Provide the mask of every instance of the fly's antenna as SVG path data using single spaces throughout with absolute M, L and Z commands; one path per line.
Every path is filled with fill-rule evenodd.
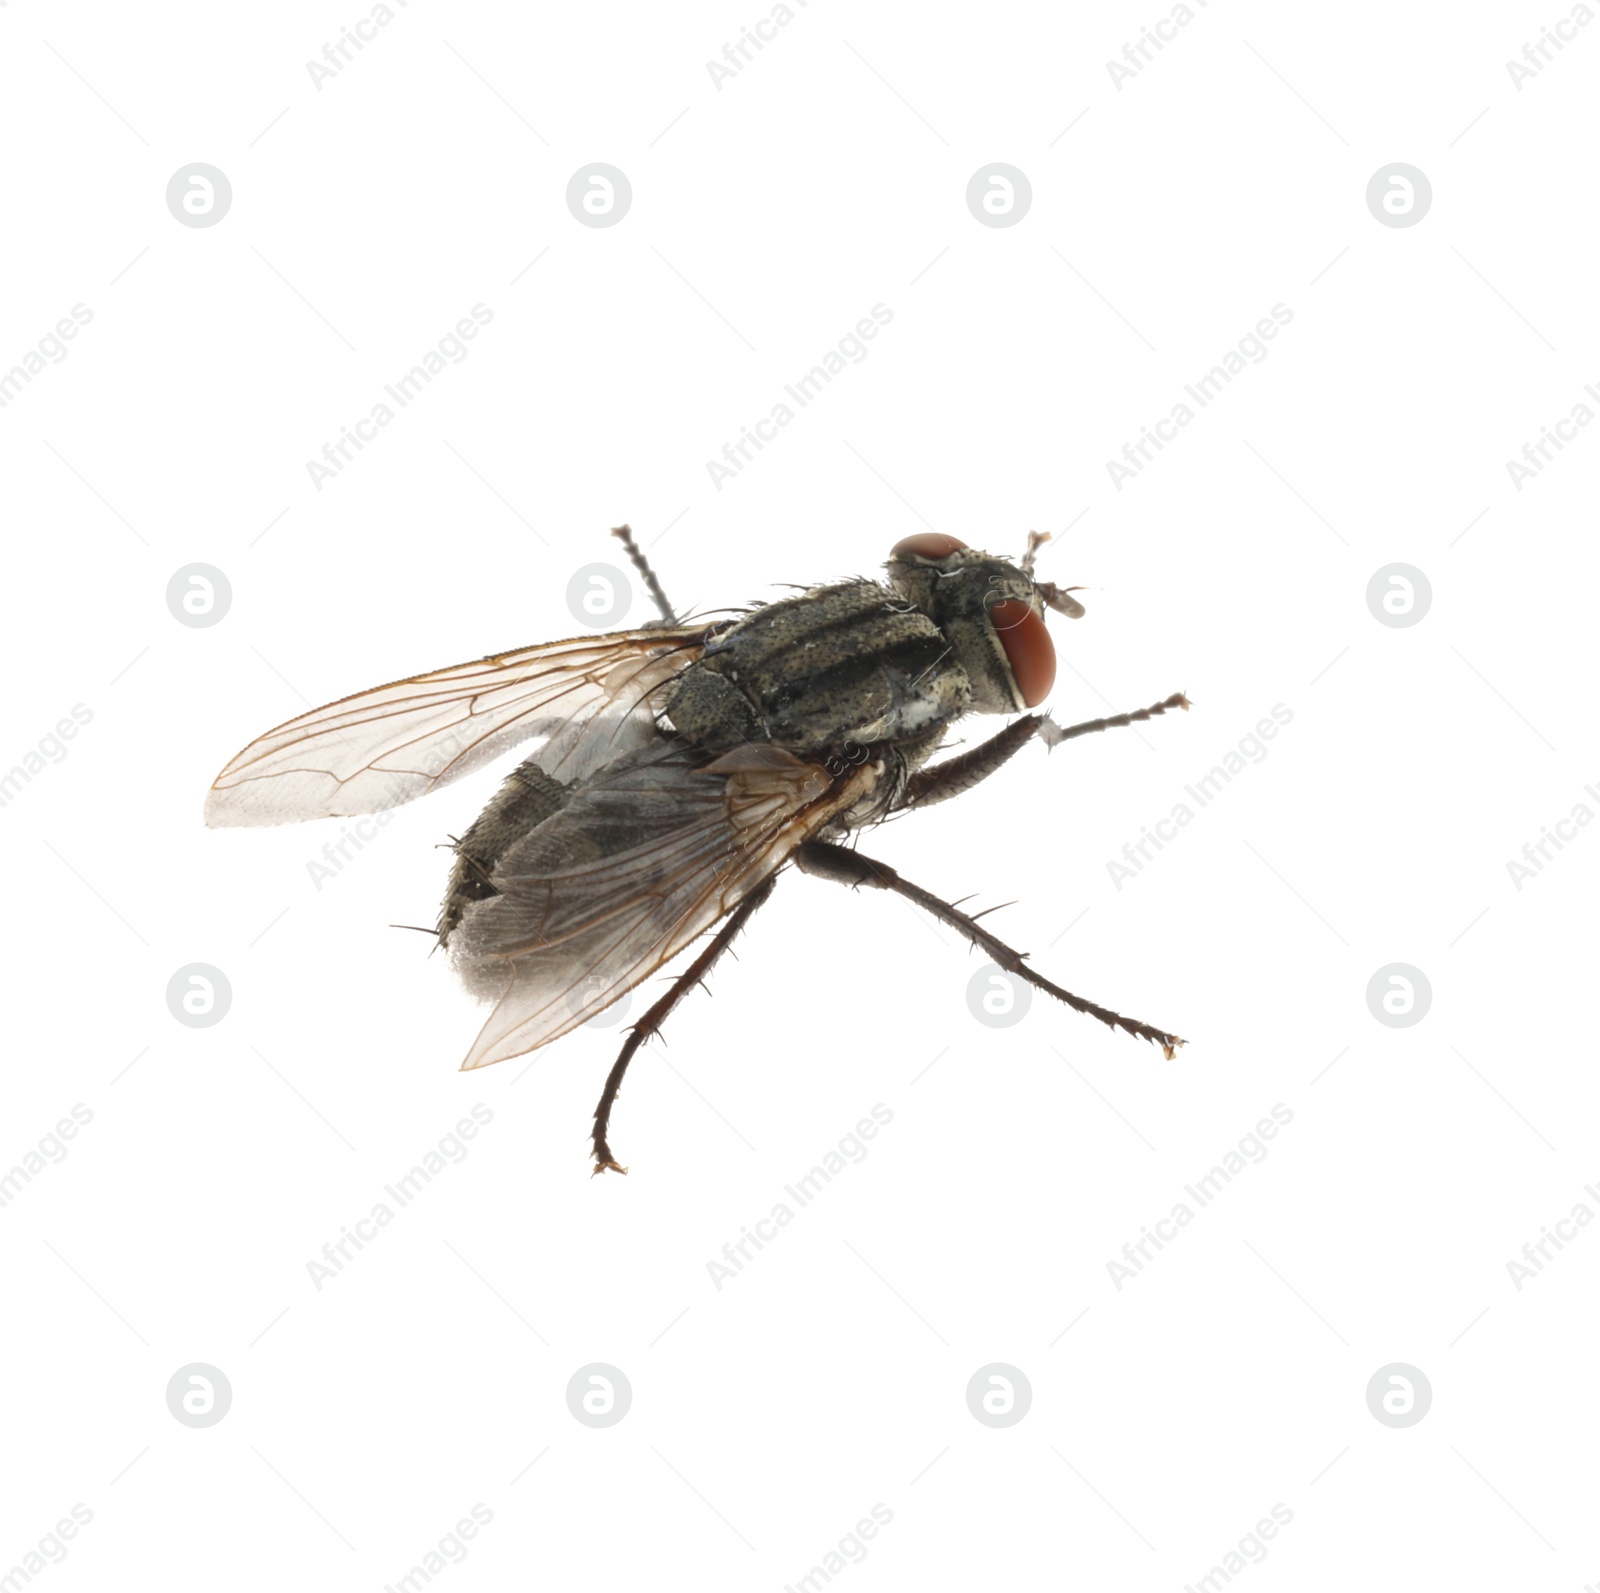
M 1082 604 L 1068 594 L 1085 588 L 1079 587 L 1060 588 L 1053 583 L 1036 582 L 1036 587 L 1041 598 L 1049 608 L 1071 618 L 1082 618 L 1086 611 Z M 1027 547 L 1021 565 L 1022 572 L 1030 579 L 1034 579 L 1034 566 L 1037 553 L 1040 547 L 1051 539 L 1051 534 L 1029 530 Z
M 1036 583 L 1036 589 L 1047 606 L 1057 612 L 1074 619 L 1083 617 L 1086 611 L 1083 605 L 1077 600 L 1069 595 L 1072 591 L 1087 589 L 1082 587 L 1061 588 L 1052 583 Z
M 636 543 L 629 525 L 625 524 L 612 530 L 610 534 L 622 541 L 632 563 L 644 581 L 653 600 L 663 616 L 663 623 L 674 627 L 679 621 L 666 596 L 663 588 L 645 556 Z

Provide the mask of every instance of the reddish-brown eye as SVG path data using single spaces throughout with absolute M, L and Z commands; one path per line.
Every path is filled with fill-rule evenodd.
M 1031 709 L 1040 704 L 1051 692 L 1056 672 L 1056 659 L 1053 644 L 1043 621 L 1025 601 L 1007 600 L 995 604 L 990 611 L 990 618 L 999 637 L 1025 705 Z
M 890 558 L 916 556 L 931 560 L 941 560 L 953 552 L 965 550 L 968 545 L 952 536 L 935 532 L 926 532 L 913 535 L 902 540 L 893 547 Z

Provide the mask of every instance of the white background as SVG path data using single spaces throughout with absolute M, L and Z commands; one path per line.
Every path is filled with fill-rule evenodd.
M 794 1585 L 879 1503 L 893 1513 L 846 1586 L 1029 1584 L 1177 1590 L 1198 1580 L 1280 1503 L 1294 1519 L 1236 1579 L 1264 1587 L 1575 1588 L 1596 1577 L 1592 1227 L 1517 1289 L 1506 1267 L 1600 1180 L 1589 990 L 1598 835 L 1585 828 L 1518 890 L 1506 866 L 1600 782 L 1591 697 L 1595 428 L 1517 488 L 1505 466 L 1597 383 L 1591 145 L 1600 28 L 1588 26 L 1519 88 L 1505 67 L 1562 6 L 1293 8 L 1215 0 L 1119 88 L 1107 70 L 1161 6 L 804 9 L 719 89 L 707 68 L 761 5 L 555 11 L 414 1 L 319 89 L 307 70 L 358 6 L 60 8 L 19 0 L 0 8 L 4 370 L 82 303 L 94 317 L 0 412 L 10 655 L 0 765 L 20 764 L 80 702 L 93 718 L 1 808 L 11 952 L 0 1170 L 21 1162 L 79 1102 L 94 1118 L 0 1210 L 6 1328 L 1 1573 L 80 1503 L 93 1513 L 44 1587 L 380 1588 L 402 1577 L 478 1503 L 494 1518 L 437 1580 L 450 1587 Z M 1067 987 L 1188 1036 L 1178 1062 L 1039 999 L 1007 1030 L 974 1021 L 966 988 L 984 960 L 900 901 L 787 874 L 730 960 L 635 1063 L 613 1129 L 630 1177 L 587 1177 L 587 1122 L 621 1031 L 587 1027 L 532 1060 L 458 1073 L 481 1016 L 406 923 L 431 922 L 458 834 L 501 770 L 407 807 L 320 890 L 308 870 L 341 825 L 207 832 L 203 792 L 237 747 L 308 705 L 427 668 L 573 632 L 567 581 L 636 526 L 679 607 L 728 605 L 875 569 L 896 539 L 931 526 L 1003 553 L 1048 528 L 1042 575 L 1089 585 L 1085 620 L 1056 621 L 1063 723 L 1189 691 L 1193 713 L 1020 757 L 978 793 L 865 838 L 863 847 L 934 891 L 1012 905 L 988 921 Z M 720 489 L 706 467 L 878 303 L 894 314 L 869 351 Z M 425 393 L 320 490 L 306 467 L 478 303 L 494 318 Z M 879 1102 L 894 1116 L 856 1162 L 720 1290 L 707 1266 Z M 494 1118 L 435 1182 L 319 1291 L 307 1266 L 479 1102 Z M 1108 1264 L 1281 1102 L 1294 1118 L 1223 1194 L 1119 1290 Z M 1256 761 L 1120 890 L 1107 867 L 1279 703 L 1293 718 Z M 1293 321 L 1132 481 L 1106 467 L 1277 304 Z M 567 1379 L 593 1361 L 623 1369 L 634 1397 L 622 1423 L 594 1431 L 568 1414 Z M 618 226 L 582 227 L 564 202 L 569 177 L 597 160 L 626 172 L 634 201 Z M 1372 174 L 1399 160 L 1427 173 L 1433 205 L 1415 227 L 1380 226 L 1364 198 Z M 195 561 L 225 572 L 233 602 L 220 624 L 190 629 L 167 611 L 168 579 Z M 233 1406 L 203 1431 L 168 1414 L 167 1380 L 192 1361 L 222 1369 Z M 204 230 L 168 212 L 168 179 L 197 160 L 228 175 L 232 209 Z M 1366 984 L 1392 961 L 1424 971 L 1433 1005 L 1413 1028 L 1375 1022 Z M 175 1022 L 165 987 L 190 962 L 224 970 L 233 1004 L 212 1028 Z M 1032 1408 L 1000 1430 L 968 1413 L 967 1380 L 992 1361 L 1026 1373 Z M 980 226 L 964 192 L 996 160 L 1028 175 L 1032 209 L 1010 228 Z M 1368 1379 L 1394 1361 L 1426 1374 L 1432 1408 L 1403 1430 L 1368 1412 Z M 1368 579 L 1395 561 L 1426 573 L 1433 605 L 1408 629 L 1373 618 Z

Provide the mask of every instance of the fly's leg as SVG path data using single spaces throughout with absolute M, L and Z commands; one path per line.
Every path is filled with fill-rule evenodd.
M 966 752 L 913 774 L 893 811 L 924 807 L 968 791 L 995 772 L 1035 735 L 1050 747 L 1080 736 L 1146 721 L 1173 709 L 1190 707 L 1185 694 L 1176 692 L 1161 702 L 1140 710 L 1089 721 L 1065 728 L 1057 726 L 1047 715 L 1033 714 L 1013 722 L 994 736 Z
M 898 893 L 966 936 L 974 945 L 982 948 L 1002 968 L 1081 1013 L 1087 1014 L 1107 1025 L 1161 1046 L 1166 1059 L 1171 1060 L 1177 1047 L 1186 1041 L 1144 1023 L 1126 1017 L 1068 992 L 1029 968 L 1023 955 L 996 938 L 973 917 L 901 877 L 892 867 L 830 842 L 808 841 L 794 853 L 794 862 L 803 871 L 853 887 L 866 886 Z
M 1042 733 L 1049 746 L 1086 734 L 1103 731 L 1109 728 L 1128 726 L 1164 715 L 1169 709 L 1188 709 L 1191 705 L 1185 693 L 1175 692 L 1165 699 L 1146 708 L 1084 722 L 1062 729 L 1051 725 Z
M 612 530 L 611 534 L 622 541 L 632 563 L 644 581 L 655 603 L 662 615 L 662 623 L 671 627 L 679 623 L 659 581 L 643 552 L 638 547 L 629 526 L 625 524 Z
M 742 900 L 702 952 L 631 1029 L 610 1072 L 594 1114 L 593 1137 L 594 1175 L 608 1169 L 625 1174 L 627 1169 L 617 1163 L 607 1141 L 608 1122 L 624 1076 L 633 1057 L 645 1040 L 658 1033 L 667 1017 L 695 984 L 700 984 L 750 918 L 771 894 L 776 876 L 769 876 Z
M 961 794 L 982 782 L 1007 762 L 1020 748 L 1037 735 L 1044 739 L 1059 732 L 1046 715 L 1032 714 L 1013 722 L 988 740 L 935 766 L 919 770 L 910 776 L 900 797 L 889 811 L 893 813 L 928 806 Z

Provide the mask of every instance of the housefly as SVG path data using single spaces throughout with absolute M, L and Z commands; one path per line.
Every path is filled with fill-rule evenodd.
M 1065 991 L 971 916 L 846 844 L 854 831 L 969 791 L 1035 737 L 1047 746 L 1190 706 L 1181 692 L 1143 709 L 1062 728 L 1038 709 L 1053 687 L 1056 660 L 1044 615 L 1083 616 L 1073 590 L 1035 579 L 1036 533 L 1016 563 L 937 532 L 911 535 L 892 547 L 883 580 L 852 579 L 720 618 L 678 619 L 626 526 L 616 529 L 663 617 L 635 629 L 532 646 L 383 685 L 303 714 L 256 739 L 224 767 L 207 794 L 209 826 L 261 825 L 378 812 L 427 794 L 533 737 L 543 738 L 459 840 L 435 934 L 469 991 L 494 1007 L 462 1065 L 471 1070 L 542 1048 L 607 1007 L 711 930 L 716 932 L 629 1032 L 596 1109 L 592 1132 L 594 1171 L 621 1170 L 606 1138 L 612 1108 L 632 1055 L 715 963 L 771 892 L 785 865 L 846 885 L 894 891 L 963 934 L 1015 977 L 1112 1027 L 1160 1045 L 1169 1059 L 1180 1038 Z M 968 714 L 1019 716 L 983 743 L 934 763 L 951 726 Z

